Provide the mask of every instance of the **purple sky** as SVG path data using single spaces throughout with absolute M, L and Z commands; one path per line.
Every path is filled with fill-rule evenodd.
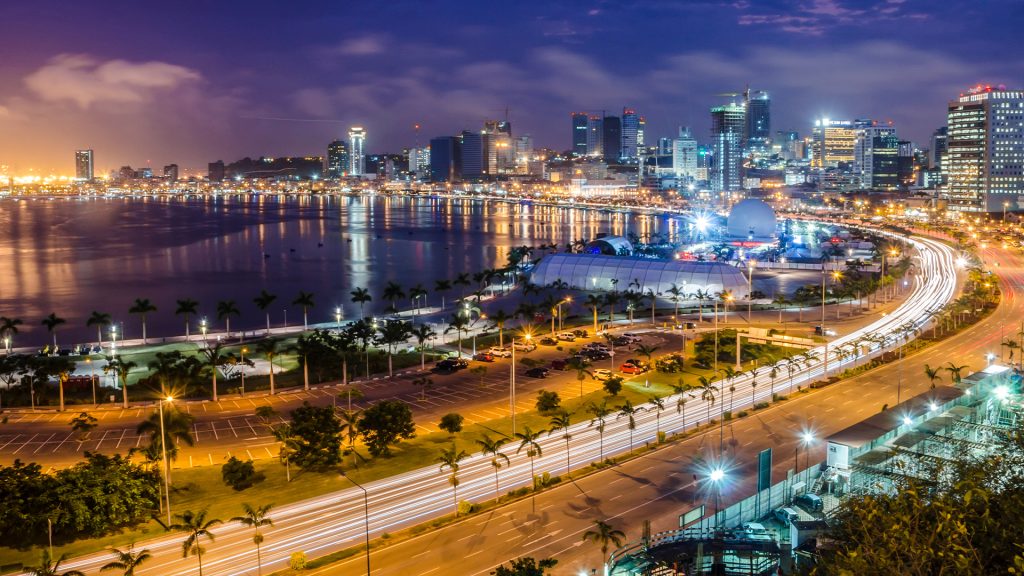
M 945 102 L 971 84 L 985 83 L 1024 87 L 1020 32 L 1024 6 L 1019 0 L 935 0 L 601 1 L 582 2 L 344 1 L 271 2 L 267 1 L 81 2 L 37 0 L 0 4 L 0 163 L 14 173 L 72 173 L 74 148 L 93 147 L 100 172 L 126 164 L 159 168 L 172 161 L 191 169 L 217 159 L 229 161 L 245 156 L 323 154 L 326 143 L 355 123 L 367 127 L 369 152 L 397 151 L 416 142 L 413 124 L 423 125 L 418 141 L 479 126 L 487 117 L 502 117 L 508 106 L 515 134 L 532 133 L 538 146 L 569 148 L 569 111 L 619 111 L 628 104 L 647 116 L 649 141 L 674 134 L 677 125 L 691 124 L 699 138 L 708 134 L 708 108 L 724 100 L 718 93 L 741 91 L 745 85 L 768 90 L 773 97 L 773 130 L 794 129 L 806 134 L 814 117 L 892 119 L 904 137 L 926 145 L 929 133 L 944 122 Z

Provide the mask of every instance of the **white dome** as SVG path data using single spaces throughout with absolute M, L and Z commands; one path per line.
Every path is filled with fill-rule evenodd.
M 774 210 L 763 201 L 756 199 L 745 199 L 733 206 L 729 214 L 727 224 L 727 233 L 729 237 L 760 239 L 767 239 L 775 236 L 776 228 L 776 218 Z

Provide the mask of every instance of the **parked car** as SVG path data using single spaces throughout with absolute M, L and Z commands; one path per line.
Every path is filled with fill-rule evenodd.
M 630 340 L 635 343 L 640 343 L 641 339 L 640 335 L 636 333 L 627 332 L 620 335 L 624 338 Z
M 517 351 L 522 351 L 529 352 L 536 349 L 536 345 L 531 342 L 518 341 L 513 344 L 514 349 Z
M 821 512 L 823 509 L 823 501 L 818 495 L 809 493 L 798 495 L 794 500 L 794 504 L 807 511 L 812 513 L 815 512 Z
M 557 335 L 558 340 L 569 342 L 573 342 L 576 340 L 576 336 L 570 332 L 562 332 Z
M 539 340 L 539 344 L 547 346 L 557 346 L 559 342 L 555 339 L 550 337 L 545 337 Z
M 583 346 L 583 350 L 587 350 L 591 349 L 598 350 L 608 350 L 608 346 L 606 344 L 599 342 L 591 342 Z
M 604 381 L 607 380 L 613 376 L 613 374 L 610 370 L 606 369 L 597 369 L 592 371 L 594 380 Z
M 548 368 L 541 367 L 529 368 L 526 372 L 525 371 L 526 376 L 537 378 L 546 378 L 549 372 Z
M 772 536 L 762 524 L 753 522 L 749 522 L 742 525 L 742 529 L 745 533 L 748 539 L 757 540 L 771 540 Z
M 484 362 L 494 362 L 495 358 L 494 355 L 488 352 L 479 352 L 473 356 L 473 360 Z
M 614 336 L 611 340 L 612 345 L 618 347 L 627 346 L 633 343 L 631 339 L 620 336 Z
M 445 360 L 438 361 L 435 365 L 433 371 L 438 372 L 446 373 L 450 373 L 460 369 L 459 361 L 455 359 L 443 359 Z
M 575 329 L 572 333 L 576 336 L 582 338 L 588 338 L 589 336 L 589 332 L 585 329 Z
M 814 327 L 814 334 L 821 336 L 833 336 L 837 335 L 836 331 L 832 329 L 827 328 L 823 328 L 820 324 Z
M 798 512 L 791 508 L 787 507 L 783 507 L 775 510 L 773 514 L 777 521 L 779 521 L 783 526 L 788 527 L 795 521 L 799 521 L 799 516 Z
M 507 347 L 490 347 L 486 352 L 490 354 L 495 357 L 500 357 L 504 358 L 506 357 L 510 357 L 512 354 L 511 350 Z
M 568 369 L 568 361 L 563 359 L 556 359 L 551 362 L 551 369 L 563 371 Z
M 628 361 L 620 365 L 619 369 L 621 373 L 633 375 L 645 373 L 648 369 L 644 364 L 640 363 L 635 363 L 631 361 Z
M 591 361 L 595 361 L 600 360 L 607 359 L 611 357 L 610 353 L 603 350 L 595 349 L 584 350 L 581 354 Z

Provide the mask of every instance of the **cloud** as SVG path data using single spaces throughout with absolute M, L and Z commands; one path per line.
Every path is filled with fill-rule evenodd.
M 784 32 L 818 36 L 824 34 L 828 29 L 843 25 L 863 26 L 887 20 L 918 20 L 928 18 L 926 14 L 909 12 L 904 9 L 905 0 L 878 0 L 859 8 L 850 7 L 840 0 L 797 0 L 783 10 L 767 12 L 747 12 L 754 6 L 747 2 L 735 2 L 727 5 L 741 12 L 737 20 L 738 24 L 748 26 L 758 25 L 775 27 Z
M 202 77 L 197 71 L 178 65 L 155 61 L 145 62 L 132 62 L 118 59 L 101 61 L 85 54 L 62 54 L 53 58 L 41 68 L 30 74 L 24 80 L 27 87 L 43 100 L 51 102 L 70 101 L 84 109 L 99 103 L 134 103 L 146 101 L 156 92 L 174 89 L 184 84 L 198 81 Z
M 385 42 L 381 37 L 373 35 L 368 35 L 363 37 L 348 39 L 336 48 L 335 53 L 343 55 L 355 55 L 362 56 L 379 54 L 385 51 Z

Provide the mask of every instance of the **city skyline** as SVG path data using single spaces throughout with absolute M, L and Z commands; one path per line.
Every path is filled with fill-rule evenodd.
M 406 3 L 355 11 L 313 2 L 272 20 L 266 10 L 249 2 L 244 16 L 230 5 L 174 4 L 123 16 L 109 4 L 107 14 L 85 6 L 2 7 L 0 19 L 23 23 L 0 42 L 12 57 L 0 76 L 0 163 L 9 173 L 74 174 L 71 152 L 80 149 L 95 149 L 96 175 L 127 164 L 159 170 L 172 162 L 193 173 L 212 161 L 263 155 L 323 155 L 327 142 L 345 138 L 351 126 L 365 127 L 367 155 L 427 145 L 431 138 L 477 128 L 487 119 L 503 119 L 507 107 L 517 134 L 531 134 L 536 146 L 568 151 L 572 111 L 617 114 L 627 106 L 646 118 L 646 144 L 675 135 L 679 125 L 690 126 L 699 142 L 711 141 L 709 109 L 729 102 L 721 93 L 742 91 L 746 86 L 772 94 L 772 131 L 795 130 L 807 136 L 816 118 L 875 118 L 895 121 L 902 136 L 926 147 L 930 133 L 945 123 L 947 102 L 976 83 L 1019 87 L 1023 64 L 992 46 L 1010 45 L 1022 7 L 1012 2 L 931 5 L 916 1 L 844 2 L 817 0 L 812 2 L 716 3 L 665 5 L 578 3 L 554 7 L 529 3 L 503 8 L 437 4 L 427 14 Z M 628 44 L 608 41 L 628 37 Z

